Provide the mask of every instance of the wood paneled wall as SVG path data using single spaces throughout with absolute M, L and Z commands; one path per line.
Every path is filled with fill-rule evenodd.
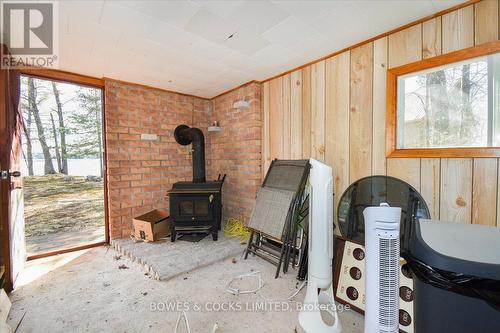
M 422 193 L 429 207 L 433 218 L 464 223 L 473 223 L 500 226 L 500 194 L 499 161 L 495 158 L 385 158 L 386 73 L 387 69 L 464 48 L 499 39 L 499 0 L 484 0 L 370 42 L 263 83 L 262 89 L 263 121 L 263 169 L 264 175 L 273 158 L 316 158 L 332 166 L 334 175 L 335 209 L 342 193 L 354 180 L 371 175 L 391 175 L 405 180 Z

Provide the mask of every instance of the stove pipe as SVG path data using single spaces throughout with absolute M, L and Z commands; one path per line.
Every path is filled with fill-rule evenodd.
M 202 131 L 198 128 L 190 127 L 186 125 L 178 125 L 174 132 L 174 135 L 176 142 L 182 145 L 188 145 L 192 143 L 192 152 L 193 174 L 193 183 L 201 183 L 206 182 L 205 159 L 205 150 L 204 135 Z

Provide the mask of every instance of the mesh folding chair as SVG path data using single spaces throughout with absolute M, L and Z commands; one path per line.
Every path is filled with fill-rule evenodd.
M 310 165 L 308 160 L 280 160 L 274 159 L 271 164 L 262 185 L 257 194 L 249 225 L 251 233 L 245 255 L 245 260 L 250 252 L 272 263 L 277 266 L 276 277 L 278 277 L 282 265 L 285 274 L 291 263 L 295 265 L 298 261 L 298 252 L 301 246 L 297 247 L 298 227 L 304 217 L 304 210 L 303 205 L 305 201 L 304 192 L 309 175 Z

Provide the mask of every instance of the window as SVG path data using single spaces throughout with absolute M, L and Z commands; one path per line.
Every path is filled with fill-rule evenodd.
M 494 42 L 487 44 L 490 48 L 481 46 L 460 51 L 389 70 L 388 75 L 388 90 L 392 89 L 388 95 L 388 156 L 395 157 L 415 156 L 426 157 L 458 157 L 462 152 L 464 156 L 471 156 L 475 152 L 482 156 L 498 156 L 493 148 L 500 148 L 500 43 Z M 454 149 L 453 156 L 446 156 L 449 149 Z

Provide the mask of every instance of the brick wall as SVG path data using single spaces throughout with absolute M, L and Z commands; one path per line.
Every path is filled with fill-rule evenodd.
M 167 190 L 171 188 L 173 182 L 192 179 L 190 146 L 182 146 L 176 143 L 172 133 L 178 124 L 184 124 L 206 128 L 212 105 L 211 101 L 106 79 L 105 86 L 106 141 L 108 156 L 107 166 L 110 233 L 111 239 L 129 236 L 132 228 L 132 218 L 154 208 L 168 209 Z M 141 141 L 141 133 L 158 134 L 158 141 Z
M 207 179 L 215 179 L 219 173 L 227 175 L 223 196 L 223 220 L 234 217 L 247 223 L 254 203 L 255 195 L 261 182 L 261 113 L 260 98 L 261 88 L 259 84 L 253 83 L 211 100 L 202 99 L 107 79 L 105 85 L 105 102 L 108 190 L 110 229 L 110 238 L 128 237 L 132 229 L 132 218 L 155 208 L 169 209 L 166 193 L 176 181 L 188 180 L 192 179 L 192 164 L 190 146 L 182 146 L 176 143 L 173 134 L 175 127 L 181 124 L 198 127 L 204 131 L 206 144 Z M 207 133 L 207 126 L 214 120 L 219 121 L 223 131 L 214 133 Z M 251 108 L 243 110 L 233 109 L 233 103 L 238 100 L 250 101 Z M 140 139 L 143 133 L 158 134 L 158 141 L 145 141 Z
M 210 121 L 218 120 L 223 131 L 209 134 L 210 165 L 208 169 L 210 178 L 216 178 L 219 173 L 227 175 L 223 190 L 223 220 L 232 217 L 238 218 L 247 224 L 255 201 L 255 195 L 261 183 L 261 109 L 260 101 L 261 84 L 252 83 L 216 98 L 212 100 L 212 109 Z M 238 100 L 246 100 L 251 102 L 249 109 L 239 110 L 233 108 L 233 103 Z

